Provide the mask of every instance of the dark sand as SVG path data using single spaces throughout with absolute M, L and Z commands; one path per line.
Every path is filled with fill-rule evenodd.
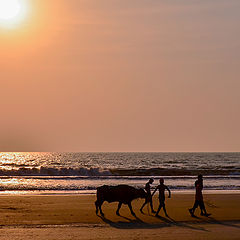
M 166 218 L 161 210 L 159 219 L 147 211 L 147 205 L 144 210 L 145 214 L 140 214 L 139 209 L 143 201 L 142 199 L 133 201 L 133 208 L 137 217 L 132 216 L 127 206 L 123 205 L 120 211 L 121 217 L 115 214 L 117 203 L 103 203 L 103 210 L 105 214 L 105 218 L 96 216 L 94 202 L 96 197 L 94 195 L 36 196 L 0 196 L 0 209 L 1 213 L 0 222 L 0 239 L 107 239 L 193 239 L 240 239 L 240 194 L 209 194 L 205 195 L 205 201 L 207 210 L 212 213 L 211 217 L 203 217 L 199 216 L 200 210 L 196 211 L 197 218 L 192 218 L 187 210 L 193 205 L 194 199 L 194 195 L 188 194 L 173 194 L 172 199 L 166 199 L 166 206 L 170 218 Z M 154 207 L 157 208 L 157 197 L 154 200 Z

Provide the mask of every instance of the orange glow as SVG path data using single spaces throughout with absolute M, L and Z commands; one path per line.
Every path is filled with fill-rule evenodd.
M 31 59 L 29 62 L 30 66 L 35 55 L 43 53 L 42 49 L 49 45 L 49 43 L 53 42 L 57 39 L 56 36 L 56 32 L 53 27 L 58 26 L 58 19 L 60 19 L 60 15 L 59 6 L 45 1 L 35 0 L 37 1 L 22 0 L 21 2 L 27 6 L 24 17 L 18 22 L 10 18 L 9 21 L 0 19 L 0 50 L 1 54 L 0 65 L 3 67 L 9 66 L 16 62 L 17 64 L 13 66 L 17 68 L 21 66 L 18 63 L 26 60 L 26 58 Z M 29 64 L 24 66 L 29 67 Z M 14 59 L 16 61 L 11 61 Z
M 201 1 L 196 2 L 180 1 L 136 1 L 122 0 L 115 4 L 97 0 L 88 1 L 84 0 L 69 1 L 65 0 L 20 0 L 27 8 L 24 17 L 19 21 L 12 20 L 19 12 L 19 8 L 15 7 L 13 12 L 3 16 L 0 25 L 0 67 L 1 95 L 0 150 L 5 151 L 221 151 L 235 151 L 240 149 L 239 136 L 240 110 L 239 112 L 240 93 L 239 43 L 240 33 L 239 29 L 240 15 L 238 11 L 240 1 L 231 0 L 227 1 Z

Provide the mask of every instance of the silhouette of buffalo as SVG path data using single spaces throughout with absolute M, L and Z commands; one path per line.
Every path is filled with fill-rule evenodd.
M 132 200 L 139 198 L 146 198 L 146 192 L 142 189 L 137 189 L 131 186 L 126 185 L 122 185 L 112 186 L 104 185 L 102 186 L 97 188 L 97 199 L 95 203 L 96 207 L 96 214 L 98 214 L 98 210 L 100 210 L 100 214 L 104 217 L 104 213 L 102 211 L 101 207 L 104 201 L 106 201 L 110 203 L 113 202 L 119 202 L 118 207 L 116 213 L 118 215 L 120 215 L 119 212 L 120 209 L 122 204 L 127 204 L 131 212 L 131 214 L 135 216 L 135 214 L 132 209 L 132 205 L 131 204 Z

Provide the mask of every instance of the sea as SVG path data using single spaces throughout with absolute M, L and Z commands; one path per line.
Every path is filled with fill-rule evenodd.
M 156 187 L 161 177 L 165 178 L 165 183 L 172 191 L 189 193 L 194 191 L 194 183 L 198 174 L 204 175 L 204 190 L 210 192 L 216 191 L 234 193 L 240 192 L 240 152 L 234 152 L 195 153 L 187 152 L 118 152 L 73 152 L 64 153 L 56 152 L 2 152 L 0 155 L 0 194 L 87 194 L 95 194 L 97 187 L 105 184 L 110 185 L 127 184 L 139 188 L 144 187 L 149 178 L 153 178 L 154 182 L 152 188 Z

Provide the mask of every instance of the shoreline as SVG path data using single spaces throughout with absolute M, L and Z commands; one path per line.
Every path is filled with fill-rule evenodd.
M 3 196 L 69 196 L 84 196 L 89 195 L 91 196 L 96 195 L 96 190 L 84 191 L 83 190 L 79 191 L 70 191 L 72 190 L 66 191 L 37 191 L 39 190 L 31 191 L 23 191 L 25 190 L 19 191 L 14 191 L 16 190 L 8 191 L 10 190 L 6 191 L 0 191 L 0 197 Z M 205 195 L 214 194 L 220 195 L 224 194 L 240 194 L 240 190 L 222 190 L 216 189 L 218 190 L 203 190 L 203 194 Z M 172 194 L 195 195 L 195 190 L 171 190 Z

